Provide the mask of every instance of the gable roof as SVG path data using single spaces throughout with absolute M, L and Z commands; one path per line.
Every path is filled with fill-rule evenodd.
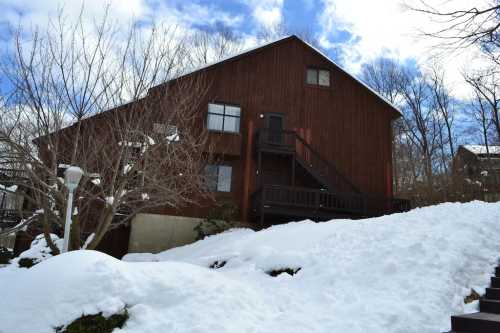
M 290 35 L 255 47 L 244 50 L 238 53 L 221 59 L 194 69 L 174 79 L 174 80 L 183 77 L 202 71 L 207 70 L 227 62 L 236 60 L 254 53 L 263 49 L 275 46 L 289 40 L 296 40 L 304 44 L 314 52 L 326 60 L 335 67 L 337 68 L 355 81 L 361 85 L 394 110 L 401 115 L 403 115 L 400 109 L 383 96 L 370 87 L 331 59 L 322 52 L 310 44 L 295 35 Z

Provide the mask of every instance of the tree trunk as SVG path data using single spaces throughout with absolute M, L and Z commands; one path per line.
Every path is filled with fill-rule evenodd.
M 60 251 L 53 241 L 52 242 L 51 233 L 51 228 L 50 221 L 48 218 L 46 213 L 45 212 L 42 216 L 43 230 L 44 237 L 48 246 L 49 246 L 53 255 L 57 255 L 61 252 Z
M 80 249 L 81 245 L 80 230 L 80 221 L 78 215 L 75 215 L 72 221 L 70 233 L 69 251 L 70 250 L 76 250 Z
M 94 237 L 92 240 L 88 245 L 86 249 L 91 250 L 95 250 L 104 236 L 108 230 L 112 222 L 114 215 L 114 209 L 112 208 L 106 208 L 107 212 L 103 216 L 101 221 L 99 221 L 97 231 L 96 229 Z

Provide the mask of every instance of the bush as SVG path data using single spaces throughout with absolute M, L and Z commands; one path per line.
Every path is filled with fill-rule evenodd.
M 281 274 L 284 273 L 288 274 L 292 276 L 294 275 L 301 270 L 300 266 L 299 268 L 283 268 L 271 270 L 266 272 L 269 275 L 273 277 L 276 277 Z
M 471 293 L 467 296 L 464 299 L 464 303 L 467 304 L 471 303 L 480 299 L 482 297 L 473 289 L 471 289 Z
M 31 244 L 29 249 L 23 252 L 16 258 L 11 261 L 13 264 L 17 263 L 18 267 L 29 268 L 53 256 L 54 254 L 51 249 L 48 245 L 43 234 L 38 234 L 31 243 Z M 60 248 L 62 248 L 63 239 L 60 239 L 57 235 L 51 234 L 51 238 L 54 243 Z
M 201 240 L 208 236 L 220 233 L 234 227 L 234 219 L 237 217 L 238 209 L 235 203 L 230 200 L 226 200 L 219 203 L 216 207 L 211 209 L 209 213 L 207 218 L 192 229 L 197 233 L 196 240 Z
M 56 333 L 110 333 L 116 328 L 122 328 L 125 323 L 129 317 L 127 310 L 125 309 L 122 313 L 113 315 L 107 318 L 100 313 L 93 315 L 85 315 L 75 320 L 64 328 L 60 327 L 56 329 Z
M 35 259 L 31 258 L 20 258 L 18 262 L 18 266 L 22 268 L 30 268 L 38 263 L 39 261 Z
M 11 258 L 12 259 L 13 252 L 12 251 L 5 247 L 0 247 L 0 265 L 7 264 L 9 264 Z
M 218 269 L 224 267 L 226 264 L 228 262 L 223 260 L 221 261 L 218 260 L 216 261 L 209 266 L 209 268 L 214 269 Z

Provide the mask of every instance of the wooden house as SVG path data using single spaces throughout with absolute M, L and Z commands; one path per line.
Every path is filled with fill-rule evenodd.
M 296 36 L 289 36 L 203 67 L 179 77 L 175 81 L 202 76 L 209 83 L 199 111 L 221 163 L 207 166 L 205 170 L 214 180 L 210 185 L 218 201 L 232 201 L 239 211 L 237 221 L 258 228 L 276 223 L 303 219 L 322 220 L 337 218 L 358 218 L 376 216 L 410 209 L 407 201 L 393 198 L 392 142 L 391 123 L 402 115 L 396 107 L 316 49 Z M 156 252 L 194 240 L 193 228 L 206 217 L 208 207 L 188 207 L 178 210 L 160 207 L 146 214 L 138 214 L 131 223 L 128 247 L 129 252 Z
M 500 146 L 491 145 L 487 147 L 484 145 L 461 145 L 458 149 L 453 161 L 453 173 L 454 185 L 460 189 L 464 194 L 471 193 L 475 195 L 474 199 L 478 199 L 488 201 L 500 201 Z
M 257 227 L 288 221 L 305 219 L 324 220 L 343 217 L 356 218 L 375 216 L 409 209 L 408 201 L 393 199 L 391 122 L 402 115 L 397 108 L 313 47 L 294 35 L 236 55 L 191 72 L 184 77 L 203 75 L 210 83 L 201 111 L 216 147 L 215 152 L 223 156 L 223 162 L 206 169 L 214 178 L 213 188 L 217 198 L 234 202 L 239 209 L 241 221 Z M 130 251 L 144 251 L 142 244 L 149 250 L 161 250 L 150 243 L 151 235 L 158 231 L 158 224 L 168 225 L 168 219 L 178 225 L 190 225 L 191 219 L 204 218 L 205 209 L 187 208 L 180 211 L 163 210 L 137 217 L 131 226 Z

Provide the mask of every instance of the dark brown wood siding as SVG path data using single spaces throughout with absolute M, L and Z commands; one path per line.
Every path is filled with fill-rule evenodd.
M 351 77 L 300 41 L 295 39 L 289 39 L 273 47 L 265 48 L 243 57 L 217 65 L 204 71 L 211 85 L 206 104 L 211 100 L 240 105 L 242 110 L 241 133 L 235 141 L 235 134 L 224 134 L 234 151 L 233 142 L 241 142 L 241 167 L 239 171 L 243 172 L 243 159 L 245 155 L 247 124 L 252 120 L 256 129 L 264 127 L 264 122 L 260 115 L 267 112 L 283 113 L 285 117 L 285 129 L 297 130 L 326 159 L 332 163 L 364 193 L 392 196 L 391 133 L 391 120 L 398 115 L 396 111 Z M 308 67 L 330 69 L 331 86 L 327 88 L 306 84 L 306 71 Z M 243 175 L 235 172 L 233 176 L 234 198 L 242 198 Z M 255 186 L 255 176 L 250 182 Z M 255 175 L 255 169 L 250 174 Z

